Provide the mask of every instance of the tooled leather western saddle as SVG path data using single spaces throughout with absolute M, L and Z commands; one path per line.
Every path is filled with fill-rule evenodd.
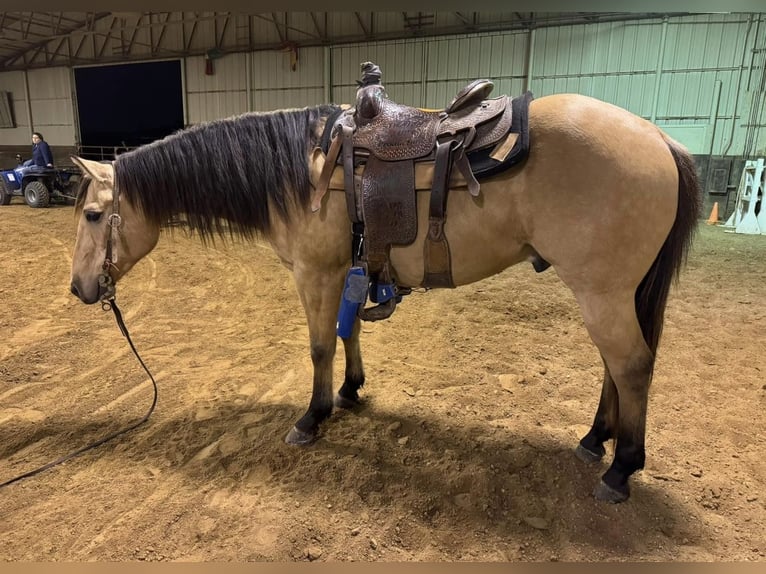
M 312 202 L 312 210 L 317 211 L 328 188 L 344 189 L 353 232 L 352 247 L 353 268 L 359 272 L 354 291 L 359 304 L 358 315 L 364 320 L 379 320 L 390 316 L 398 302 L 410 289 L 397 286 L 389 255 L 391 245 L 410 245 L 417 236 L 417 190 L 429 190 L 429 225 L 424 246 L 424 275 L 422 287 L 453 287 L 449 244 L 444 231 L 447 197 L 451 187 L 466 187 L 471 196 L 478 196 L 480 188 L 477 178 L 489 177 L 522 161 L 528 152 L 527 108 L 532 96 L 530 91 L 512 100 L 505 95 L 487 100 L 494 86 L 490 80 L 478 79 L 465 86 L 444 110 L 426 110 L 398 104 L 388 98 L 381 82 L 381 70 L 373 62 L 362 63 L 362 80 L 358 82 L 356 105 L 329 122 L 324 131 L 332 136 Z M 367 292 L 376 307 L 364 308 Z M 342 181 L 332 176 L 337 168 L 342 168 Z

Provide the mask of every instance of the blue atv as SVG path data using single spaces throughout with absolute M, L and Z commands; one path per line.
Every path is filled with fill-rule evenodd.
M 38 208 L 46 207 L 53 202 L 71 202 L 75 199 L 74 195 L 81 173 L 77 168 L 54 168 L 35 166 L 23 166 L 19 154 L 16 158 L 19 164 L 16 168 L 5 170 L 0 170 L 0 205 L 9 205 L 13 196 L 22 196 L 27 204 L 31 207 Z

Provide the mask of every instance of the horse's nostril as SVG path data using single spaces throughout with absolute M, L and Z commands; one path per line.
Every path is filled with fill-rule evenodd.
M 80 296 L 79 291 L 77 287 L 74 283 L 71 283 L 70 288 L 71 293 L 79 298 Z

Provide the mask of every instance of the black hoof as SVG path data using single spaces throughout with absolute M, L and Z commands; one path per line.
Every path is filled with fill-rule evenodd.
M 305 432 L 300 430 L 294 426 L 285 438 L 285 442 L 290 445 L 305 446 L 312 444 L 317 438 L 317 434 Z
M 582 444 L 578 444 L 577 448 L 575 450 L 575 454 L 578 459 L 587 464 L 595 463 L 601 461 L 605 453 L 594 452 L 586 448 Z
M 615 489 L 609 486 L 602 480 L 598 484 L 595 488 L 593 494 L 596 499 L 603 502 L 613 503 L 614 504 L 626 501 L 630 495 L 629 489 L 626 484 L 624 488 L 624 491 Z
M 334 406 L 339 408 L 346 409 L 352 409 L 360 405 L 362 403 L 357 399 L 353 399 L 342 396 L 340 393 L 336 393 L 334 400 Z

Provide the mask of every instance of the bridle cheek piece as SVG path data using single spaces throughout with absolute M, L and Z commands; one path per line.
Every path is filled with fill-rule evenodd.
M 117 242 L 117 236 L 123 220 L 119 214 L 119 194 L 115 189 L 113 201 L 113 210 L 107 220 L 109 231 L 107 238 L 105 259 L 102 265 L 102 270 L 98 277 L 98 283 L 103 292 L 100 298 L 101 306 L 104 311 L 111 311 L 116 291 L 116 287 L 113 279 L 110 273 L 111 267 L 119 270 L 116 265 L 118 257 L 116 248 Z

